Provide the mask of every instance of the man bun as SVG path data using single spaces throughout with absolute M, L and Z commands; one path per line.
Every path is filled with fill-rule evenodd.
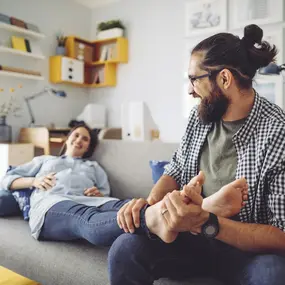
M 258 26 L 254 24 L 253 24 L 246 26 L 244 29 L 244 36 L 242 39 L 243 42 L 247 44 L 246 45 L 250 47 L 255 45 L 256 43 L 260 45 L 262 41 L 263 35 L 263 30 Z

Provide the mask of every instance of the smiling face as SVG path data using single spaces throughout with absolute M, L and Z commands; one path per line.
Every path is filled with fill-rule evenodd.
M 76 157 L 83 157 L 83 156 L 88 150 L 90 143 L 91 138 L 89 133 L 87 129 L 83 127 L 78 127 L 71 133 L 66 142 L 66 150 L 65 154 L 69 156 Z
M 219 70 L 213 74 L 213 80 L 210 80 L 211 76 L 209 72 L 201 69 L 201 64 L 204 55 L 201 53 L 193 53 L 190 60 L 188 73 L 189 77 L 189 95 L 201 99 L 198 109 L 198 113 L 200 118 L 204 123 L 208 123 L 217 121 L 221 120 L 223 116 L 226 112 L 230 102 L 227 96 L 226 97 L 222 90 L 217 83 L 217 78 L 219 78 Z M 215 74 L 218 77 L 214 77 Z

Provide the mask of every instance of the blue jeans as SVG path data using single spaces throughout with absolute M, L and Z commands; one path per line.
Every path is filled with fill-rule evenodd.
M 110 201 L 99 207 L 88 206 L 71 201 L 63 201 L 56 204 L 47 212 L 40 236 L 40 240 L 50 240 L 67 241 L 80 239 L 84 239 L 95 245 L 104 246 L 110 246 L 115 240 L 119 236 L 125 232 L 119 228 L 116 217 L 118 210 L 130 200 L 117 200 L 113 201 Z M 142 227 L 136 230 L 136 233 L 144 234 L 144 230 Z M 143 218 L 144 220 L 144 209 L 141 212 L 141 224 L 144 225 Z
M 108 259 L 108 266 L 110 281 L 110 285 L 149 285 L 153 284 L 154 280 L 164 277 L 175 279 L 182 279 L 194 277 L 210 277 L 223 282 L 227 285 L 284 285 L 285 279 L 285 258 L 277 255 L 266 254 L 262 255 L 258 255 L 244 252 L 216 240 L 208 240 L 200 236 L 195 236 L 188 233 L 181 233 L 174 243 L 166 244 L 158 240 L 150 240 L 145 236 L 128 234 L 124 233 L 117 238 L 110 249 Z

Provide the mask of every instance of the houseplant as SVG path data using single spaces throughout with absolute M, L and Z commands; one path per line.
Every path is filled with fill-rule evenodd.
M 10 88 L 6 89 L 0 88 L 0 143 L 10 143 L 12 140 L 12 127 L 6 124 L 6 119 L 8 115 L 13 115 L 17 116 L 20 109 L 20 106 L 17 99 L 16 94 L 16 89 L 14 88 Z M 22 88 L 21 84 L 18 88 Z
M 66 38 L 63 33 L 58 33 L 56 36 L 57 43 L 56 52 L 57 55 L 63 55 L 63 57 L 66 53 L 65 42 L 66 44 Z
M 98 24 L 97 31 L 97 39 L 105 39 L 109 38 L 122 37 L 124 33 L 125 27 L 120 20 L 109 20 L 111 21 L 102 22 Z

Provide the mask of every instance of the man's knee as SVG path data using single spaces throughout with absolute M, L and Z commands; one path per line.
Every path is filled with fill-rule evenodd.
M 110 266 L 114 261 L 115 263 L 120 262 L 124 262 L 124 263 L 128 261 L 132 255 L 136 254 L 140 254 L 140 249 L 145 240 L 145 237 L 137 235 L 126 233 L 128 234 L 123 234 L 118 237 L 114 242 L 111 247 L 108 254 L 108 261 Z
M 243 275 L 241 284 L 244 285 L 283 285 L 285 278 L 285 258 L 280 256 L 267 254 L 269 255 L 259 255 L 252 259 L 248 265 Z
M 117 238 L 111 247 L 109 251 L 108 258 L 108 267 L 110 282 L 112 284 L 152 284 L 153 280 L 149 272 L 149 266 L 151 259 L 151 251 L 149 247 L 149 241 L 146 237 L 132 234 L 123 234 Z

